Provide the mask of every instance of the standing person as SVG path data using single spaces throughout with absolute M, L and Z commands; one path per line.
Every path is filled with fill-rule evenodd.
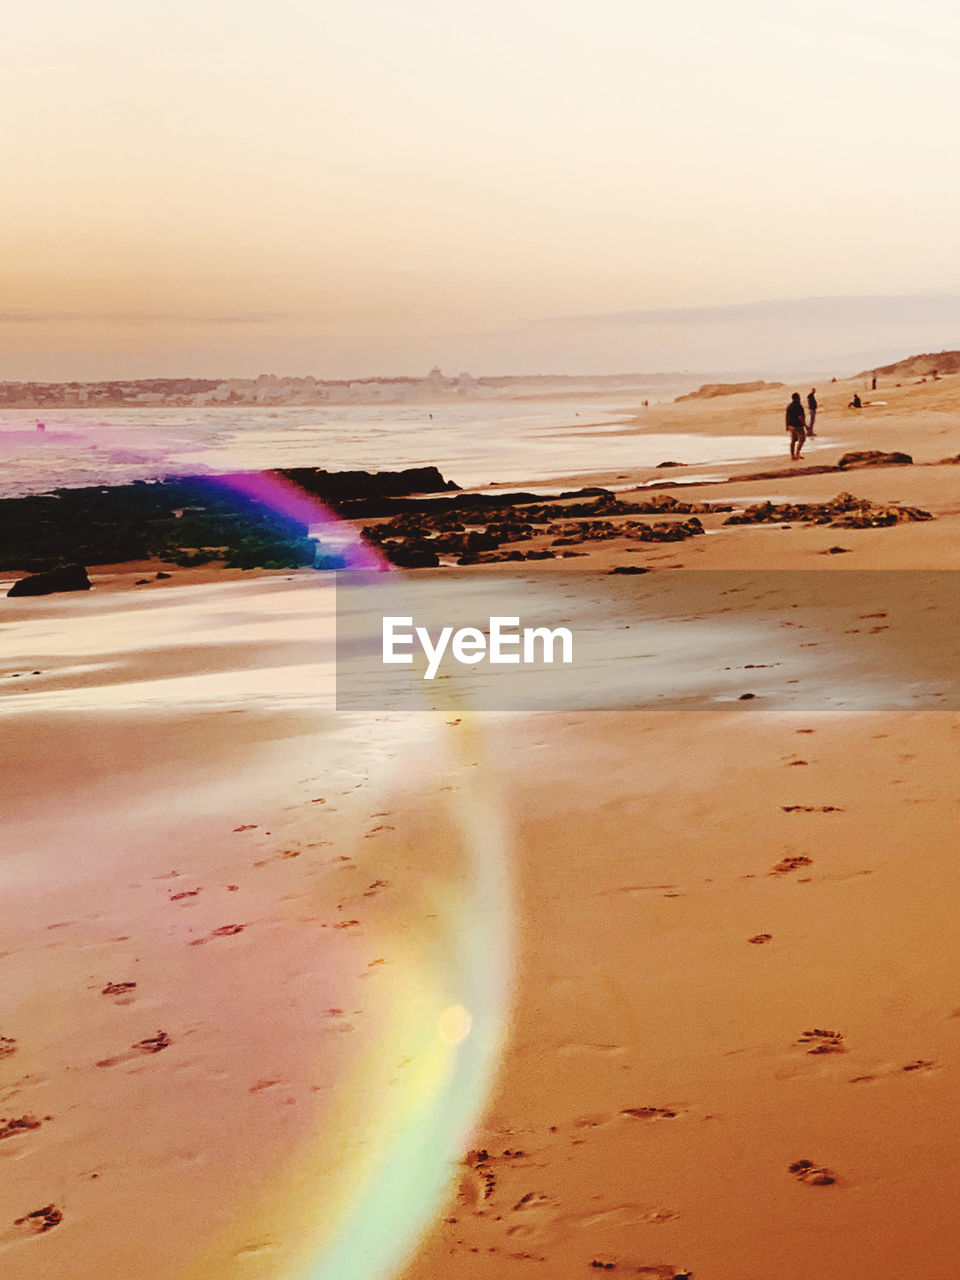
M 786 409 L 786 429 L 790 436 L 790 452 L 791 460 L 799 460 L 806 435 L 806 427 L 804 410 L 799 393 L 793 392 L 791 400 Z
M 811 437 L 815 434 L 814 425 L 818 407 L 815 392 L 816 388 L 812 388 L 807 397 L 807 405 L 809 415 L 806 430 L 807 437 Z

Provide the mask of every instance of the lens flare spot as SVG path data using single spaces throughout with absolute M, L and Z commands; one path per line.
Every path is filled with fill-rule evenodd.
M 438 1033 L 441 1040 L 448 1045 L 454 1046 L 463 1042 L 468 1036 L 472 1028 L 472 1018 L 468 1011 L 461 1005 L 452 1005 L 445 1010 L 438 1021 Z

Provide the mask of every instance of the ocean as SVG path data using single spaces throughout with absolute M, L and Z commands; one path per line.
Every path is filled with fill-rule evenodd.
M 481 488 L 495 484 L 546 485 L 556 477 L 653 467 L 664 460 L 701 464 L 727 464 L 784 452 L 780 432 L 768 438 L 669 434 L 645 429 L 638 403 L 615 403 L 609 396 L 515 401 L 463 401 L 454 403 L 267 407 L 0 410 L 0 498 L 97 483 L 115 483 L 170 474 L 194 474 L 314 466 L 332 470 L 389 470 L 433 464 L 462 487 Z

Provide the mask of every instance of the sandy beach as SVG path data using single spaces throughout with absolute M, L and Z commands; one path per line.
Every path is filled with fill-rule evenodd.
M 401 1273 L 403 1280 L 500 1279 L 534 1273 L 566 1280 L 604 1270 L 651 1280 L 805 1280 L 836 1275 L 953 1277 L 960 1245 L 951 1187 L 960 1120 L 949 1099 L 960 1068 L 960 997 L 954 979 L 955 746 L 960 729 L 950 615 L 915 618 L 887 583 L 877 606 L 828 615 L 798 603 L 795 632 L 777 632 L 783 666 L 761 677 L 779 688 L 812 634 L 827 669 L 836 654 L 882 645 L 889 682 L 943 679 L 944 709 L 789 707 L 727 697 L 730 661 L 708 651 L 701 662 L 718 693 L 711 708 L 474 715 L 458 703 L 419 717 L 336 712 L 331 574 L 189 570 L 133 588 L 156 565 L 91 566 L 92 593 L 0 602 L 0 746 L 4 763 L 0 1041 L 0 1272 L 11 1280 L 334 1280 Z M 523 565 L 534 574 L 636 568 L 764 573 L 955 569 L 960 560 L 960 467 L 941 462 L 960 453 L 960 376 L 874 392 L 885 404 L 848 411 L 854 382 L 822 386 L 815 444 L 790 474 L 781 389 L 649 407 L 618 430 L 618 459 L 632 431 L 703 440 L 702 464 L 553 477 L 557 489 L 605 483 L 630 500 L 657 492 L 743 511 L 759 502 L 818 504 L 847 492 L 878 506 L 921 508 L 931 519 L 844 529 L 797 519 L 728 526 L 728 512 L 701 514 L 704 535 L 669 543 L 583 536 L 573 558 Z M 784 457 L 719 466 L 711 437 L 776 438 Z M 914 463 L 802 474 L 862 450 L 906 451 Z M 756 652 L 739 654 L 742 693 L 762 693 Z M 458 571 L 495 575 L 509 564 Z
M 530 729 L 525 754 L 550 751 L 550 776 L 535 772 L 513 788 L 519 823 L 516 871 L 520 947 L 514 1027 L 495 1096 L 474 1144 L 488 1156 L 464 1167 L 458 1192 L 408 1276 L 511 1276 L 532 1269 L 572 1279 L 602 1265 L 626 1275 L 725 1277 L 950 1274 L 958 1245 L 947 1170 L 958 1138 L 951 1098 L 958 1066 L 956 991 L 949 967 L 954 796 L 947 764 L 956 739 L 955 715 L 795 719 L 712 712 L 697 716 L 632 716 Z M 829 1185 L 790 1172 L 800 1160 L 829 1171 Z

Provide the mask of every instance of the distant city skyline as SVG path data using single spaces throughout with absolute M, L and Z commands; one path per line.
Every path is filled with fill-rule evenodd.
M 435 363 L 480 374 L 750 369 L 861 366 L 930 346 L 960 345 L 960 261 L 951 249 L 960 212 L 960 173 L 950 160 L 960 139 L 953 51 L 960 33 L 960 12 L 946 0 L 920 0 L 910 10 L 879 0 L 866 13 L 858 0 L 811 0 L 799 10 L 755 0 L 678 0 L 657 7 L 639 0 L 403 0 L 143 0 L 39 0 L 8 15 L 0 57 L 0 104 L 7 120 L 0 230 L 0 379 L 309 374 L 326 378 L 423 374 Z

